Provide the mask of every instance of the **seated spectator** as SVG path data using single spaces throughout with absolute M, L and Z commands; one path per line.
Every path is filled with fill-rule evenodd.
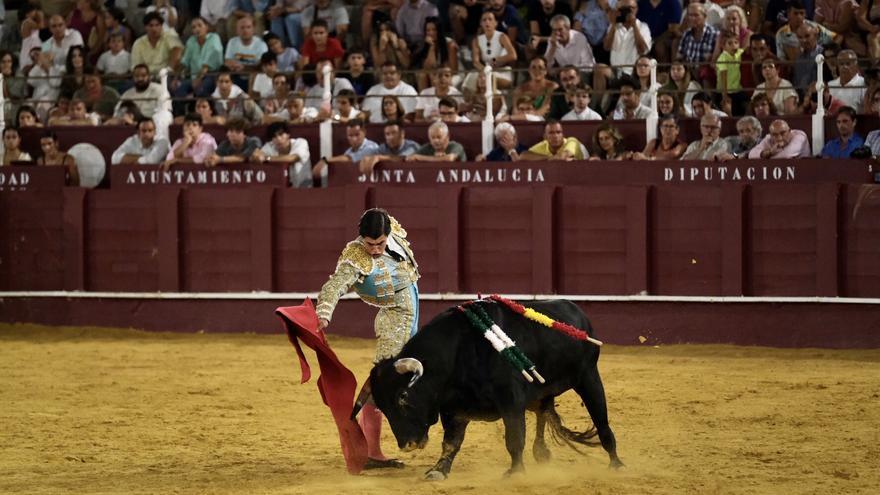
M 125 164 L 139 164 L 158 165 L 164 160 L 169 151 L 169 142 L 163 138 L 156 138 L 156 127 L 154 122 L 150 119 L 142 117 L 137 123 L 137 133 L 126 139 L 112 154 L 111 161 L 112 165 Z
M 587 84 L 579 83 L 572 91 L 570 98 L 572 102 L 572 110 L 562 117 L 561 121 L 576 120 L 603 120 L 601 116 L 589 107 L 591 99 L 591 89 Z
M 876 130 L 873 130 L 869 132 L 865 140 L 865 144 L 871 151 L 871 155 L 875 157 L 880 156 L 880 129 Z M 876 114 L 880 115 L 880 96 L 875 94 L 873 102 L 873 107 Z
M 692 101 L 694 96 L 702 90 L 701 86 L 697 81 L 692 80 L 690 71 L 688 71 L 683 61 L 677 60 L 670 65 L 669 81 L 664 85 L 662 89 L 673 92 L 682 106 L 686 115 L 692 115 Z
M 532 98 L 524 95 L 517 98 L 515 101 L 508 120 L 515 121 L 543 122 L 544 118 L 535 112 L 534 105 Z
M 114 125 L 133 126 L 144 117 L 135 103 L 127 100 L 119 103 L 112 117 L 111 117 L 104 122 L 104 125 Z M 183 117 L 180 117 L 180 123 L 182 123 Z
M 222 39 L 227 39 L 229 35 L 227 25 L 227 20 L 231 16 L 233 4 L 228 0 L 202 0 L 198 14 L 207 21 L 209 25 L 214 26 Z
M 529 64 L 529 79 L 514 90 L 512 97 L 513 101 L 517 101 L 522 96 L 529 96 L 534 104 L 533 113 L 542 117 L 546 117 L 550 111 L 553 92 L 559 88 L 559 84 L 547 79 L 547 64 L 545 60 L 541 58 L 534 58 Z
M 334 111 L 332 117 L 334 123 L 339 123 L 346 124 L 351 120 L 358 118 L 363 119 L 363 115 L 357 105 L 357 95 L 351 90 L 342 90 L 334 100 Z
M 425 37 L 425 20 L 430 17 L 436 18 L 438 15 L 438 10 L 436 6 L 426 0 L 404 0 L 397 12 L 395 19 L 395 26 L 398 34 L 411 49 L 419 43 L 423 41 Z
M 27 95 L 27 86 L 26 79 L 22 77 L 25 74 L 17 72 L 17 61 L 15 55 L 11 52 L 6 50 L 0 49 L 0 73 L 3 77 L 3 81 L 0 89 L 3 93 L 6 99 L 5 104 L 5 115 L 8 120 L 15 112 L 15 108 Z
M 50 57 L 49 63 L 60 68 L 65 66 L 69 49 L 73 46 L 84 46 L 85 44 L 81 33 L 75 29 L 68 29 L 66 20 L 61 15 L 52 15 L 49 20 L 49 25 L 51 37 L 42 44 L 42 53 L 46 54 Z
M 811 83 L 815 83 L 817 79 L 816 62 L 816 55 L 823 53 L 823 47 L 818 44 L 818 32 L 816 28 L 808 24 L 802 24 L 797 32 L 800 48 L 798 55 L 793 64 L 791 74 L 792 74 L 791 81 L 796 89 L 800 92 L 804 92 Z
M 20 149 L 21 140 L 18 128 L 14 127 L 5 127 L 2 132 L 2 142 L 0 142 L 0 166 L 5 166 L 10 165 L 14 162 L 25 161 L 32 161 L 31 155 Z
M 595 59 L 590 45 L 585 35 L 578 31 L 571 29 L 570 17 L 562 15 L 556 15 L 550 21 L 552 30 L 544 57 L 548 67 L 563 67 L 569 65 L 573 65 L 583 72 L 592 72 L 595 65 Z
M 678 118 L 687 116 L 687 115 L 682 106 L 680 101 L 677 97 L 676 93 L 666 90 L 662 90 L 658 92 L 657 99 L 658 117 L 673 116 Z
M 456 85 L 460 82 L 458 74 L 458 62 L 459 48 L 456 42 L 443 31 L 441 21 L 436 17 L 427 17 L 424 26 L 425 38 L 412 49 L 411 66 L 421 71 L 417 73 L 417 87 L 421 92 L 429 86 L 431 78 L 437 69 L 448 68 L 453 75 L 452 84 Z
M 367 0 L 362 4 L 361 13 L 361 26 L 360 31 L 361 39 L 365 41 L 373 38 L 373 28 L 378 25 L 384 22 L 392 22 L 397 16 L 397 10 L 402 6 L 403 0 Z M 453 17 L 456 6 L 451 6 L 449 18 Z
M 692 116 L 696 118 L 701 118 L 705 115 L 710 114 L 720 117 L 727 117 L 728 115 L 724 112 L 714 108 L 712 98 L 708 93 L 702 92 L 695 94 L 691 102 L 692 110 L 693 111 Z
M 283 42 L 279 37 L 272 33 L 267 33 L 264 37 L 264 41 L 267 45 L 268 51 L 272 53 L 276 56 L 277 70 L 283 73 L 290 73 L 296 70 L 298 62 L 301 58 L 301 54 L 293 47 L 284 46 Z M 299 43 L 294 46 L 298 47 L 302 45 Z
M 848 106 L 857 109 L 863 108 L 863 103 L 866 92 L 866 83 L 864 78 L 859 74 L 859 70 L 857 56 L 852 50 L 842 50 L 837 57 L 837 64 L 839 77 L 829 82 L 828 87 L 833 97 L 841 100 Z
M 846 48 L 854 50 L 859 56 L 863 57 L 868 53 L 864 38 L 857 28 L 857 10 L 860 4 L 854 0 L 844 1 L 816 0 L 813 20 L 833 33 L 839 33 L 839 40 Z
M 86 59 L 88 55 L 83 46 L 74 46 L 69 49 L 65 65 L 64 75 L 62 78 L 60 90 L 64 93 L 72 94 L 84 85 L 85 70 L 90 67 Z
M 19 128 L 36 127 L 43 127 L 43 125 L 40 121 L 36 110 L 31 105 L 22 105 L 18 110 L 15 120 Z
M 687 17 L 690 29 L 684 33 L 679 45 L 678 57 L 691 66 L 692 76 L 706 86 L 714 86 L 715 76 L 713 68 L 709 65 L 712 61 L 712 54 L 716 46 L 719 30 L 706 22 L 706 9 L 703 3 L 692 3 L 687 6 Z
M 782 158 L 806 158 L 811 156 L 809 140 L 805 132 L 800 130 L 792 130 L 787 122 L 781 119 L 776 119 L 770 125 L 769 134 L 762 139 L 749 153 L 749 158 L 775 159 Z
M 513 74 L 510 68 L 517 59 L 517 53 L 508 36 L 502 32 L 497 30 L 497 20 L 491 11 L 485 11 L 480 18 L 481 33 L 471 41 L 471 51 L 473 55 L 473 64 L 475 69 L 482 72 L 484 67 L 488 65 L 492 67 L 496 84 L 499 89 L 511 88 L 513 80 Z
M 526 18 L 529 24 L 529 30 L 531 38 L 527 47 L 527 57 L 531 59 L 545 52 L 552 33 L 551 19 L 559 14 L 571 19 L 573 14 L 572 5 L 568 1 L 550 0 L 537 0 L 529 3 Z
M 622 103 L 613 113 L 612 118 L 615 120 L 621 120 L 644 119 L 648 117 L 652 114 L 651 109 L 641 103 L 641 86 L 637 79 L 628 75 L 623 75 L 616 83 L 620 91 L 620 100 Z
M 866 34 L 867 38 L 867 47 L 869 58 L 873 60 L 880 60 L 880 4 L 875 1 L 863 1 L 858 3 L 857 10 L 855 14 L 856 22 L 860 31 Z
M 799 108 L 799 112 L 805 115 L 811 115 L 815 114 L 819 104 L 815 87 L 815 83 L 811 83 L 800 102 Z M 832 115 L 836 115 L 840 109 L 847 106 L 845 102 L 833 96 L 827 85 L 823 92 L 822 103 L 826 110 L 826 114 Z
M 476 157 L 475 161 L 505 162 L 518 161 L 521 154 L 529 149 L 519 142 L 515 127 L 511 124 L 507 122 L 503 122 L 496 125 L 494 131 L 494 135 L 497 145 L 485 157 L 481 154 Z
M 19 18 L 22 19 L 20 25 L 21 49 L 19 53 L 19 61 L 24 73 L 27 73 L 32 66 L 36 63 L 36 58 L 31 55 L 34 52 L 39 53 L 44 42 L 40 37 L 40 32 L 41 28 L 45 27 L 45 23 L 43 11 L 33 4 L 25 4 L 19 11 Z
M 343 154 L 330 157 L 323 157 L 317 162 L 312 170 L 313 177 L 317 179 L 325 174 L 325 171 L 330 164 L 353 164 L 360 167 L 360 161 L 367 157 L 378 153 L 379 148 L 378 144 L 371 140 L 366 138 L 365 123 L 359 119 L 355 119 L 348 122 L 346 129 L 346 135 L 349 147 Z
M 456 106 L 463 102 L 463 96 L 461 92 L 452 85 L 453 74 L 451 69 L 447 67 L 441 67 L 435 71 L 432 78 L 433 82 L 433 86 L 425 89 L 419 94 L 415 109 L 415 120 L 420 121 L 432 121 L 439 117 L 439 103 L 442 98 L 449 98 L 456 102 Z
M 224 118 L 228 121 L 234 118 L 243 118 L 252 125 L 257 125 L 262 122 L 263 114 L 262 109 L 258 106 L 252 98 L 239 87 L 233 83 L 230 70 L 222 66 L 217 76 L 217 86 L 212 96 L 216 102 L 217 115 Z
M 304 97 L 300 94 L 295 93 L 289 97 L 284 108 L 279 111 L 268 116 L 264 116 L 264 122 L 267 123 L 281 121 L 288 122 L 292 124 L 309 123 L 318 118 L 319 114 L 318 108 L 306 107 L 304 101 Z
M 717 61 L 718 56 L 724 51 L 724 44 L 728 38 L 732 37 L 736 39 L 739 47 L 745 51 L 745 48 L 749 46 L 750 40 L 753 33 L 749 26 L 745 11 L 739 5 L 733 4 L 725 7 L 723 20 L 719 29 L 720 33 L 713 55 L 712 59 Z
M 404 39 L 397 35 L 396 29 L 391 21 L 386 21 L 379 24 L 370 41 L 370 52 L 372 57 L 372 61 L 375 66 L 380 66 L 387 62 L 391 62 L 401 69 L 405 69 L 409 68 L 412 61 L 411 53 L 410 49 Z
M 279 72 L 272 77 L 272 87 L 271 96 L 267 97 L 263 97 L 258 101 L 265 114 L 271 114 L 282 110 L 285 106 L 288 99 L 292 94 L 287 75 Z
M 221 164 L 228 163 L 238 163 L 250 161 L 255 151 L 259 150 L 262 144 L 259 138 L 254 136 L 248 136 L 247 131 L 249 127 L 248 123 L 244 120 L 240 118 L 233 118 L 228 121 L 226 125 L 226 139 L 221 142 L 213 153 L 206 158 L 205 165 L 211 167 Z
M 89 112 L 86 104 L 83 100 L 74 98 L 70 101 L 68 114 L 50 118 L 48 122 L 48 126 L 95 126 L 100 125 L 100 116 L 93 112 Z
M 517 7 L 508 3 L 507 0 L 488 0 L 483 8 L 494 13 L 498 23 L 498 30 L 507 34 L 510 40 L 519 51 L 527 45 L 528 41 L 528 34 L 523 21 L 518 12 Z M 468 32 L 476 33 L 477 29 Z M 475 15 L 478 19 L 481 13 Z
M 120 85 L 123 81 L 121 79 L 127 77 L 131 68 L 131 54 L 125 49 L 123 34 L 110 34 L 109 45 L 109 49 L 101 54 L 98 59 L 96 66 L 97 70 L 106 75 L 110 79 L 112 84 Z
M 572 109 L 573 103 L 572 97 L 574 89 L 582 82 L 580 73 L 575 66 L 566 66 L 561 69 L 558 75 L 561 85 L 562 93 L 555 91 L 550 100 L 550 105 L 549 118 L 554 119 L 560 119 Z
M 254 18 L 248 14 L 238 19 L 236 27 L 237 36 L 230 38 L 226 45 L 224 65 L 234 73 L 253 72 L 258 69 L 261 55 L 268 51 L 268 47 L 261 37 L 254 35 Z M 249 77 L 236 74 L 236 83 L 246 89 Z
M 681 157 L 682 160 L 714 160 L 717 156 L 725 153 L 729 153 L 729 145 L 727 140 L 720 138 L 721 126 L 721 120 L 717 115 L 711 114 L 705 114 L 700 121 L 700 129 L 702 138 L 691 143 Z
M 773 102 L 766 93 L 757 93 L 751 99 L 747 109 L 747 113 L 752 116 L 759 118 L 766 118 L 772 116 L 778 116 L 779 114 L 774 103 Z
M 337 97 L 341 91 L 346 90 L 353 91 L 354 89 L 350 82 L 346 79 L 342 77 L 337 77 L 334 71 L 334 66 L 332 60 L 323 60 L 316 65 L 316 72 L 317 84 L 311 87 L 306 93 L 306 98 L 305 103 L 307 107 L 318 109 L 322 106 L 324 87 L 324 67 L 329 65 L 330 71 L 329 75 L 331 83 L 331 97 Z M 330 113 L 330 108 L 324 109 L 325 117 Z
M 343 4 L 335 0 L 315 0 L 314 3 L 304 8 L 302 15 L 302 26 L 306 39 L 311 34 L 311 30 L 315 27 L 317 20 L 323 20 L 329 35 L 334 37 L 339 40 L 344 40 L 349 28 L 349 18 L 348 13 Z M 317 62 L 314 59 L 312 63 Z
M 401 81 L 400 73 L 395 65 L 389 62 L 385 62 L 381 67 L 382 83 L 375 85 L 369 89 L 362 105 L 362 110 L 370 115 L 370 122 L 375 123 L 383 122 L 382 115 L 383 96 L 390 95 L 402 97 L 401 102 L 406 114 L 411 113 L 415 111 L 417 92 L 411 85 Z
M 172 31 L 164 31 L 164 20 L 161 15 L 156 12 L 152 12 L 144 15 L 145 34 L 137 39 L 132 46 L 131 61 L 133 69 L 137 66 L 142 64 L 146 65 L 151 74 L 158 74 L 161 68 L 169 68 L 175 71 L 180 62 L 183 52 L 183 47 L 177 34 Z
M 460 143 L 450 140 L 449 129 L 446 123 L 442 121 L 436 121 L 429 126 L 428 131 L 429 143 L 422 146 L 414 153 L 406 157 L 406 161 L 429 161 L 452 162 L 456 161 L 467 162 L 466 152 Z
M 378 162 L 383 161 L 399 161 L 414 153 L 420 148 L 419 144 L 412 140 L 406 139 L 402 121 L 388 121 L 383 128 L 384 141 L 378 148 L 377 153 L 363 158 L 359 164 L 359 169 L 361 173 L 370 173 Z
M 821 154 L 823 158 L 836 158 L 845 159 L 849 158 L 853 150 L 864 145 L 864 139 L 855 131 L 856 119 L 856 110 L 851 107 L 843 107 L 837 112 L 836 119 L 836 125 L 838 132 L 838 137 L 830 140 L 826 142 L 822 150 Z
M 798 113 L 797 110 L 798 97 L 791 83 L 787 80 L 780 78 L 775 61 L 767 59 L 762 64 L 762 74 L 764 78 L 764 82 L 758 85 L 754 93 L 756 95 L 760 93 L 766 93 L 777 109 L 781 109 L 781 114 L 786 115 Z
M 102 80 L 96 69 L 90 67 L 85 70 L 84 87 L 74 92 L 73 98 L 83 100 L 103 121 L 113 116 L 115 109 L 120 97 L 119 93 L 114 89 L 103 85 Z
M 403 121 L 406 114 L 402 106 L 398 97 L 390 95 L 387 95 L 382 98 L 382 108 L 381 123 L 384 123 L 392 121 Z
M 222 42 L 218 34 L 209 31 L 210 27 L 205 19 L 201 17 L 194 17 L 191 22 L 192 35 L 187 39 L 182 60 L 182 64 L 186 77 L 182 78 L 172 93 L 177 97 L 185 97 L 192 94 L 198 97 L 204 97 L 210 95 L 214 90 L 216 86 L 215 76 L 210 74 L 217 71 L 224 63 L 224 52 Z
M 227 120 L 225 116 L 217 116 L 216 103 L 212 98 L 208 97 L 206 98 L 197 98 L 192 107 L 192 112 L 199 114 L 201 116 L 203 125 L 224 125 Z M 187 116 L 179 116 L 174 119 L 174 124 L 183 124 Z
M 544 128 L 544 140 L 536 144 L 520 155 L 521 159 L 526 160 L 562 160 L 566 161 L 577 160 L 584 160 L 587 156 L 584 145 L 577 139 L 573 137 L 565 137 L 562 124 L 558 121 L 550 119 L 546 122 Z
M 637 152 L 633 153 L 631 158 L 637 160 L 678 160 L 684 153 L 688 145 L 680 139 L 680 129 L 677 118 L 673 115 L 666 115 L 659 118 L 659 138 L 655 138 L 648 142 L 642 152 Z
M 128 53 L 132 45 L 133 39 L 133 35 L 131 27 L 126 21 L 124 11 L 117 7 L 109 7 L 103 12 L 103 17 L 106 28 L 105 31 L 105 37 L 99 49 L 105 52 L 113 49 L 110 45 L 113 37 L 117 35 L 121 37 L 123 49 Z M 131 65 L 127 65 L 126 70 L 130 69 Z
M 716 65 L 717 79 L 717 88 L 721 94 L 721 104 L 722 110 L 731 115 L 742 115 L 748 102 L 748 96 L 743 89 L 741 83 L 741 60 L 743 51 L 739 46 L 739 40 L 732 32 L 724 37 L 723 51 L 719 54 Z
M 103 1 L 99 0 L 77 0 L 74 4 L 73 10 L 68 13 L 66 22 L 69 27 L 79 32 L 89 52 L 95 52 L 99 50 L 103 42 L 106 31 L 106 27 L 103 12 Z
M 465 87 L 463 91 L 465 99 L 463 110 L 466 114 L 468 121 L 480 121 L 485 118 L 488 107 L 486 96 L 486 77 L 484 73 L 479 73 L 475 79 L 476 83 L 472 88 Z M 492 102 L 492 108 L 496 119 L 506 115 L 506 103 L 498 91 L 493 93 Z M 445 118 L 442 113 L 441 108 L 441 118 Z
M 762 134 L 763 129 L 760 121 L 753 116 L 746 116 L 739 119 L 736 124 L 737 131 L 737 135 L 725 138 L 728 143 L 728 152 L 718 154 L 714 157 L 720 161 L 724 162 L 732 159 L 739 159 L 748 158 L 748 154 L 757 144 Z
M 610 124 L 606 123 L 599 126 L 593 136 L 593 145 L 594 153 L 588 159 L 592 161 L 601 160 L 628 160 L 632 157 L 632 153 L 623 149 L 623 139 L 621 134 L 617 128 Z
M 597 69 L 597 75 L 594 81 L 594 86 L 598 92 L 604 92 L 607 83 L 613 76 L 625 73 L 630 74 L 633 66 L 639 57 L 648 54 L 652 46 L 652 39 L 649 26 L 637 18 L 638 12 L 638 6 L 636 0 L 618 0 L 616 4 L 616 10 L 610 12 L 608 17 L 611 24 L 603 40 L 604 49 L 610 53 L 610 64 L 614 71 L 605 65 Z
M 609 52 L 603 47 L 603 41 L 610 25 L 608 12 L 616 6 L 616 2 L 610 2 L 606 0 L 583 0 L 572 18 L 572 27 L 581 32 L 586 36 L 597 61 L 608 62 Z M 649 11 L 644 16 L 640 15 L 640 20 L 648 23 L 650 31 L 654 29 L 646 18 L 657 19 L 661 17 Z M 663 5 L 667 4 L 677 7 L 680 12 L 681 7 L 678 1 L 661 0 Z M 667 47 L 664 61 L 668 61 L 669 48 Z M 679 13 L 672 22 L 678 22 Z M 663 49 L 659 46 L 655 45 L 659 51 Z M 661 53 L 657 52 L 659 58 Z
M 366 94 L 368 90 L 375 85 L 375 77 L 371 70 L 366 70 L 366 57 L 364 51 L 355 50 L 349 52 L 347 58 L 347 65 L 348 71 L 340 75 L 351 82 L 356 94 L 362 96 Z
M 800 43 L 796 34 L 801 25 L 807 24 L 817 29 L 820 44 L 825 44 L 834 41 L 839 36 L 827 28 L 817 23 L 806 19 L 807 10 L 802 0 L 789 0 L 787 3 L 787 23 L 780 28 L 776 34 L 776 44 L 777 56 L 784 61 L 792 61 L 796 59 L 800 48 Z
M 741 73 L 741 85 L 749 91 L 764 81 L 762 73 L 762 65 L 765 60 L 770 60 L 774 61 L 779 72 L 780 77 L 785 78 L 786 74 L 786 67 L 772 51 L 772 39 L 762 34 L 753 34 L 750 38 L 748 50 L 744 52 L 742 56 Z
M 274 0 L 269 8 L 265 13 L 265 19 L 269 21 L 272 34 L 279 42 L 279 44 L 295 47 L 301 47 L 303 42 L 302 12 L 309 4 L 310 0 Z M 270 51 L 272 49 L 268 34 L 264 39 L 270 46 Z M 284 73 L 289 70 L 281 69 Z
M 641 104 L 649 108 L 651 104 L 651 83 L 652 60 L 649 56 L 640 56 L 637 60 L 633 67 L 633 71 L 631 75 L 635 78 L 637 78 L 642 89 L 640 100 Z M 660 88 L 660 84 L 655 82 L 658 91 Z
M 440 120 L 447 123 L 471 122 L 468 117 L 460 115 L 457 101 L 449 97 L 444 97 L 439 100 L 437 114 L 433 120 Z
M 227 20 L 227 30 L 231 31 L 237 27 L 237 23 L 240 19 L 248 16 L 253 19 L 254 28 L 257 33 L 262 33 L 266 30 L 264 19 L 264 12 L 268 10 L 269 6 L 269 0 L 230 0 L 231 13 Z
M 162 170 L 168 170 L 173 164 L 188 163 L 203 164 L 208 157 L 216 150 L 217 146 L 215 139 L 209 134 L 203 131 L 203 123 L 201 115 L 194 113 L 190 113 L 185 117 L 183 125 L 183 136 L 175 141 L 162 164 Z
M 57 136 L 54 132 L 47 130 L 42 135 L 40 139 L 40 147 L 42 155 L 36 159 L 36 164 L 42 166 L 61 166 L 65 168 L 66 172 L 66 184 L 72 186 L 79 186 L 79 172 L 74 157 L 65 152 L 60 150 L 60 144 Z
M 268 126 L 266 133 L 266 142 L 262 148 L 253 152 L 252 159 L 258 161 L 266 162 L 270 161 L 290 164 L 287 171 L 292 187 L 312 187 L 313 183 L 312 176 L 312 167 L 308 142 L 302 138 L 295 138 L 290 136 L 287 123 L 283 122 L 274 122 Z
M 151 82 L 150 74 L 148 66 L 144 64 L 140 64 L 135 66 L 132 72 L 134 86 L 130 89 L 124 92 L 120 97 L 120 102 L 127 100 L 134 101 L 144 116 L 151 118 L 157 109 L 158 103 L 158 99 L 164 95 L 165 90 L 160 84 Z
M 145 13 L 157 12 L 164 20 L 163 29 L 166 31 L 170 31 L 178 34 L 176 29 L 178 18 L 179 18 L 177 8 L 172 5 L 172 0 L 153 0 L 153 4 L 146 7 Z
M 310 64 L 316 64 L 321 61 L 326 60 L 331 60 L 336 68 L 340 65 L 345 54 L 345 50 L 339 40 L 330 36 L 326 21 L 319 19 L 313 23 L 308 38 L 302 47 L 299 63 L 300 67 L 304 67 Z

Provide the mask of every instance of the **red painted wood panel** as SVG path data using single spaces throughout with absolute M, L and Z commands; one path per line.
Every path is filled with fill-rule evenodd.
M 62 196 L 58 190 L 53 191 L 32 191 L 0 194 L 0 212 L 3 240 L 3 248 L 0 253 L 4 257 L 0 261 L 0 275 L 4 279 L 0 283 L 7 290 L 57 290 L 63 288 L 64 282 L 63 234 L 62 221 Z
M 880 297 L 880 221 L 880 185 L 849 185 L 844 187 L 843 213 L 840 217 L 840 232 L 843 239 L 841 245 L 840 254 L 842 258 L 842 295 L 849 297 Z

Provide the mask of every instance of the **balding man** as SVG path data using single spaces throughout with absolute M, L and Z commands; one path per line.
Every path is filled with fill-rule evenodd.
M 851 50 L 842 50 L 837 57 L 838 73 L 839 77 L 829 82 L 828 87 L 832 97 L 836 98 L 844 102 L 846 105 L 856 109 L 862 109 L 866 91 L 866 83 L 864 78 L 859 73 L 859 67 L 856 53 Z M 870 107 L 866 110 L 870 111 Z
M 585 35 L 579 31 L 571 29 L 570 19 L 564 15 L 556 15 L 550 21 L 552 30 L 547 49 L 544 57 L 548 67 L 573 65 L 581 71 L 591 72 L 595 66 L 595 61 L 592 49 Z
M 789 158 L 800 158 L 809 157 L 811 153 L 810 150 L 809 141 L 805 132 L 800 130 L 792 130 L 787 122 L 781 119 L 777 119 L 772 122 L 769 129 L 769 134 L 757 145 L 749 152 L 749 158 L 755 159 L 758 158 L 768 159 Z
M 818 31 L 814 26 L 804 23 L 797 29 L 797 35 L 800 45 L 800 53 L 795 60 L 793 64 L 791 81 L 794 87 L 799 90 L 804 91 L 809 87 L 811 83 L 816 82 L 817 78 L 816 64 L 815 60 L 817 55 L 823 52 L 822 46 L 818 44 Z
M 581 160 L 588 158 L 585 147 L 576 137 L 565 137 L 562 124 L 558 121 L 551 119 L 546 122 L 544 130 L 544 140 L 534 145 L 524 153 L 520 154 L 521 159 L 526 160 L 562 160 L 566 161 Z
M 721 127 L 721 120 L 717 115 L 711 114 L 706 114 L 701 118 L 700 127 L 702 138 L 690 144 L 681 158 L 681 160 L 711 160 L 715 159 L 716 155 L 723 155 L 729 152 L 729 146 L 728 142 L 720 137 Z
M 467 161 L 467 157 L 462 144 L 450 140 L 448 125 L 442 121 L 436 121 L 428 128 L 428 135 L 430 142 L 419 148 L 414 154 L 410 155 L 405 159 L 408 161 Z
M 66 58 L 70 47 L 84 44 L 81 34 L 76 30 L 67 28 L 65 19 L 59 15 L 54 15 L 50 17 L 49 26 L 52 36 L 42 44 L 42 53 L 51 53 L 53 66 L 65 67 Z

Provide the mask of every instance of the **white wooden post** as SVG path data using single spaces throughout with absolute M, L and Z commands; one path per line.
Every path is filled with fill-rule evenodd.
M 0 73 L 0 132 L 5 129 L 5 99 L 4 92 L 1 90 L 4 86 L 4 76 Z
M 650 107 L 651 113 L 645 120 L 646 124 L 645 133 L 647 142 L 657 138 L 658 111 L 657 106 L 657 91 L 658 87 L 657 80 L 657 61 L 651 58 L 650 86 L 648 89 L 650 97 Z
M 482 122 L 481 132 L 482 134 L 482 155 L 487 155 L 494 148 L 494 110 L 493 106 L 494 88 L 494 77 L 492 69 L 490 65 L 486 64 L 483 69 L 486 79 L 486 87 L 485 91 L 486 105 L 486 114 Z
M 824 99 L 824 91 L 826 87 L 823 74 L 824 57 L 821 53 L 816 56 L 817 83 L 816 84 L 817 102 L 818 101 L 816 112 L 812 117 L 812 151 L 813 155 L 820 155 L 824 146 L 824 120 L 825 116 Z
M 323 120 L 319 125 L 319 137 L 321 158 L 333 156 L 333 138 L 332 119 L 328 118 Z M 332 113 L 331 71 L 330 64 L 324 64 L 322 67 L 323 83 L 322 108 L 326 108 L 330 109 L 330 113 Z M 321 173 L 321 185 L 326 187 L 328 180 L 328 168 L 325 166 Z M 312 161 L 317 161 L 314 157 Z

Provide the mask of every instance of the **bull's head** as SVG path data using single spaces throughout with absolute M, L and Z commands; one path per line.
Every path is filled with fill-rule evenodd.
M 429 427 L 437 421 L 436 405 L 434 402 L 437 390 L 430 390 L 432 384 L 419 382 L 426 370 L 420 361 L 414 358 L 402 358 L 395 361 L 388 360 L 378 363 L 371 372 L 370 379 L 373 399 L 376 405 L 386 416 L 400 448 L 405 451 L 423 447 L 427 444 Z

